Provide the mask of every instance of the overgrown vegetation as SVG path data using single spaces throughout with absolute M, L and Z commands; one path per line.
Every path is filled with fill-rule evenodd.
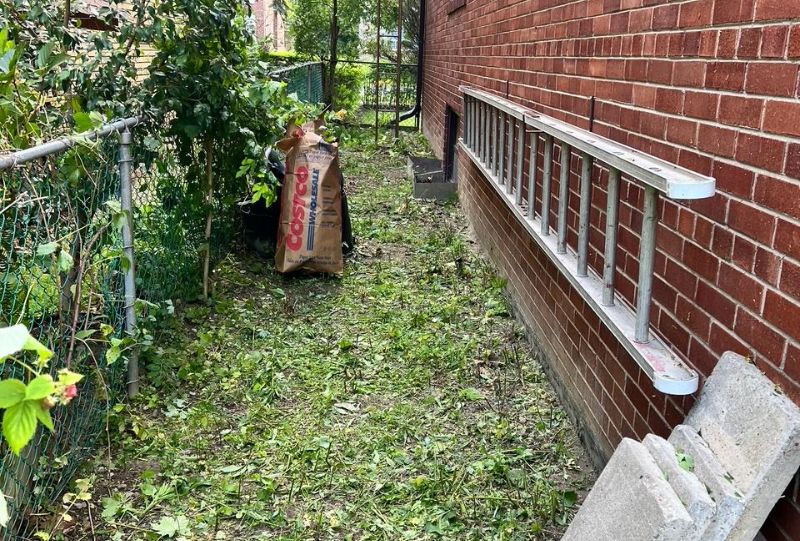
M 37 338 L 57 352 L 53 363 L 28 370 L 17 356 L 2 365 L 0 392 L 4 435 L 14 453 L 30 442 L 19 459 L 6 452 L 0 465 L 0 526 L 9 521 L 18 540 L 37 530 L 38 539 L 525 539 L 554 537 L 568 518 L 583 483 L 572 432 L 505 305 L 503 283 L 471 249 L 455 207 L 419 203 L 409 197 L 400 145 L 378 152 L 365 133 L 338 130 L 354 195 L 352 209 L 360 245 L 343 278 L 283 278 L 274 273 L 269 262 L 230 256 L 219 270 L 216 293 L 208 287 L 211 253 L 222 254 L 228 245 L 212 235 L 212 221 L 223 212 L 228 234 L 237 198 L 272 199 L 275 182 L 261 156 L 290 122 L 313 113 L 268 79 L 270 67 L 246 30 L 244 4 L 238 0 L 112 0 L 94 15 L 114 32 L 90 32 L 68 18 L 67 3 L 11 0 L 0 5 L 0 152 L 21 148 L 62 135 L 92 130 L 111 119 L 140 114 L 147 122 L 136 132 L 135 167 L 140 336 L 123 331 L 122 276 L 132 263 L 124 256 L 118 228 L 131 215 L 120 208 L 115 142 L 87 144 L 5 174 L 0 201 L 0 228 L 0 261 L 9 280 L 0 297 L 5 324 L 27 322 Z M 357 32 L 373 4 L 315 0 L 307 3 L 307 29 L 333 37 L 316 52 L 336 72 L 337 51 L 354 58 L 366 49 Z M 143 395 L 126 406 L 113 404 L 123 380 L 117 370 L 136 341 L 141 341 L 146 377 Z M 91 449 L 103 420 L 108 430 L 108 449 L 61 500 L 48 522 L 40 507 L 60 495 L 76 464 Z M 203 257 L 207 303 L 168 302 L 175 291 L 194 291 Z M 63 365 L 81 369 L 81 408 L 47 408 L 75 397 L 78 374 L 57 370 Z M 134 62 L 144 47 L 154 48 L 154 59 L 144 74 Z M 37 424 L 56 429 L 56 438 L 35 437 Z M 341 100 L 357 101 L 341 89 Z
M 73 520 L 55 517 L 50 539 L 156 539 L 303 540 L 307 539 L 468 540 L 555 539 L 568 519 L 586 480 L 573 430 L 526 345 L 522 331 L 509 312 L 502 281 L 472 248 L 457 206 L 422 203 L 410 198 L 402 154 L 370 150 L 371 133 L 347 132 L 343 158 L 359 245 L 341 280 L 327 277 L 283 277 L 273 272 L 271 262 L 231 255 L 218 270 L 218 287 L 213 304 L 179 306 L 158 343 L 146 353 L 147 391 L 129 406 L 117 406 L 110 419 L 111 447 L 88 468 L 64 507 Z
M 335 105 L 337 110 L 343 110 L 347 116 L 352 117 L 358 110 L 362 103 L 362 93 L 365 84 L 369 79 L 373 71 L 366 66 L 340 63 L 337 67 L 335 77 L 335 87 L 334 94 L 336 97 Z
M 281 135 L 287 123 L 313 111 L 286 94 L 281 84 L 268 80 L 270 66 L 260 60 L 258 48 L 245 26 L 246 7 L 240 0 L 112 0 L 93 10 L 94 22 L 108 31 L 83 29 L 81 20 L 70 17 L 69 2 L 8 1 L 0 3 L 0 153 L 25 148 L 57 137 L 94 130 L 110 120 L 135 116 L 145 121 L 136 128 L 133 166 L 135 206 L 133 212 L 121 209 L 116 136 L 90 143 L 84 141 L 69 150 L 3 171 L 0 186 L 0 268 L 4 282 L 0 292 L 0 325 L 25 324 L 36 338 L 55 352 L 53 363 L 30 370 L 18 362 L 0 363 L 0 409 L 4 409 L 3 432 L 6 443 L 0 443 L 0 492 L 9 508 L 9 531 L 0 531 L 1 538 L 28 539 L 41 505 L 59 496 L 75 467 L 95 443 L 106 410 L 116 399 L 123 384 L 124 361 L 135 341 L 152 339 L 146 332 L 136 336 L 124 330 L 122 278 L 131 265 L 123 250 L 120 225 L 136 215 L 139 295 L 151 302 L 136 303 L 146 314 L 179 290 L 197 292 L 202 258 L 207 278 L 213 257 L 228 249 L 224 235 L 215 235 L 217 228 L 232 232 L 237 198 L 273 198 L 276 182 L 263 161 L 263 148 Z M 77 407 L 55 409 L 52 421 L 43 401 L 64 387 L 57 375 L 64 366 L 85 374 Z M 152 53 L 153 62 L 144 71 L 135 65 L 144 48 Z M 52 438 L 36 425 L 56 429 Z M 212 230 L 214 217 L 224 216 Z

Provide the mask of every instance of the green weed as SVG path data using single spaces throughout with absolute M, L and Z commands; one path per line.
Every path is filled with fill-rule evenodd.
M 419 202 L 409 197 L 410 183 L 405 179 L 403 151 L 345 146 L 343 156 L 358 245 L 341 278 L 279 276 L 268 263 L 232 255 L 218 268 L 214 303 L 180 309 L 145 358 L 145 394 L 112 417 L 110 453 L 96 459 L 93 499 L 64 534 L 68 539 L 96 539 L 361 540 L 518 540 L 559 538 L 587 481 L 576 437 L 512 316 L 501 281 L 467 240 L 465 223 L 458 206 Z

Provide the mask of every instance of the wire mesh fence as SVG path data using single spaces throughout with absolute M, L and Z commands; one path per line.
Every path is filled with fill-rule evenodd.
M 285 82 L 287 86 L 286 90 L 287 94 L 296 94 L 299 100 L 310 103 L 320 103 L 323 99 L 323 63 L 319 62 L 309 62 L 273 71 L 270 75 L 273 80 Z
M 126 306 L 124 280 L 132 262 L 125 256 L 122 232 L 115 217 L 127 215 L 122 207 L 118 132 L 112 128 L 94 142 L 81 142 L 67 149 L 57 143 L 51 153 L 46 145 L 24 151 L 43 156 L 21 164 L 17 154 L 0 162 L 0 326 L 24 323 L 35 337 L 56 352 L 50 369 L 68 368 L 85 375 L 78 397 L 67 407 L 54 410 L 55 433 L 39 430 L 33 441 L 16 457 L 0 443 L 0 490 L 7 498 L 11 519 L 7 529 L 0 530 L 2 541 L 30 540 L 47 508 L 65 489 L 82 460 L 93 453 L 111 406 L 124 395 L 126 376 L 124 356 L 115 362 L 107 354 L 111 340 L 125 337 Z M 168 299 L 195 297 L 200 289 L 206 206 L 186 182 L 186 166 L 178 163 L 171 141 L 153 141 L 133 139 L 131 172 L 132 217 L 136 248 L 136 284 L 139 298 L 155 303 Z M 236 225 L 231 213 L 221 199 L 214 202 L 218 220 L 211 243 L 213 260 L 217 260 L 228 249 Z M 0 364 L 0 377 L 24 378 L 13 363 Z
M 112 329 L 106 338 L 121 337 L 124 307 L 121 236 L 112 225 L 112 214 L 120 207 L 115 141 L 106 139 L 94 144 L 84 144 L 1 172 L 0 255 L 2 326 L 23 323 L 56 354 L 52 369 L 67 367 L 86 376 L 79 396 L 70 406 L 53 412 L 57 430 L 53 435 L 40 429 L 33 441 L 16 458 L 4 446 L 0 466 L 0 488 L 9 502 L 11 522 L 2 539 L 28 539 L 27 534 L 36 527 L 36 513 L 63 490 L 77 465 L 93 448 L 102 426 L 107 408 L 124 386 L 121 363 L 108 365 L 103 358 L 104 341 L 99 339 L 101 327 Z M 23 378 L 13 363 L 0 364 L 1 376 Z
M 394 64 L 374 64 L 369 65 L 369 74 L 362 87 L 362 108 L 373 111 L 377 109 L 381 112 L 394 112 L 398 104 L 401 113 L 413 108 L 416 100 L 417 82 L 417 66 L 405 64 L 400 66 L 400 86 L 398 95 L 397 80 L 398 67 Z M 376 80 L 378 72 L 381 76 Z
M 114 361 L 108 354 L 111 342 L 125 338 L 131 329 L 133 295 L 129 285 L 127 305 L 125 279 L 130 272 L 140 311 L 171 299 L 196 299 L 202 289 L 202 262 L 206 249 L 210 249 L 212 266 L 230 250 L 238 224 L 232 189 L 218 189 L 212 202 L 214 221 L 210 242 L 205 241 L 205 222 L 209 208 L 201 190 L 186 179 L 199 177 L 191 168 L 202 168 L 201 150 L 178 152 L 176 141 L 153 134 L 138 136 L 138 119 L 129 119 L 106 126 L 87 136 L 57 140 L 0 158 L 0 327 L 24 323 L 34 337 L 54 351 L 51 371 L 66 367 L 85 376 L 78 396 L 68 407 L 53 410 L 54 434 L 40 428 L 32 442 L 16 458 L 0 440 L 0 489 L 9 504 L 10 523 L 0 531 L 0 541 L 23 541 L 46 524 L 48 507 L 63 493 L 82 461 L 93 453 L 113 404 L 125 395 L 127 354 Z M 322 63 L 308 63 L 276 71 L 272 76 L 287 83 L 287 93 L 295 93 L 300 100 L 315 103 L 322 101 Z M 25 379 L 14 363 L 0 363 L 0 378 Z M 135 239 L 135 265 L 123 240 L 126 221 Z M 125 159 L 121 159 L 120 137 L 124 131 L 126 146 Z M 125 207 L 123 193 L 129 192 L 130 208 Z
M 364 125 L 373 125 L 377 120 L 380 125 L 390 125 L 394 123 L 399 112 L 401 116 L 401 126 L 416 126 L 419 117 L 416 109 L 418 93 L 418 65 L 405 63 L 398 67 L 396 63 L 355 60 L 339 60 L 334 81 L 334 99 L 337 109 L 342 108 L 350 112 L 346 121 Z

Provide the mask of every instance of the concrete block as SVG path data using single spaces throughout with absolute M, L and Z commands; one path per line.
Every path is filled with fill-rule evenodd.
M 716 511 L 716 506 L 705 487 L 694 474 L 679 465 L 677 451 L 669 442 L 653 434 L 648 434 L 643 441 L 644 444 L 676 494 L 694 521 L 694 534 L 686 541 L 701 539 L 702 535 L 710 524 Z
M 567 541 L 613 541 L 626 540 L 647 541 L 651 540 L 668 541 L 684 541 L 694 532 L 694 525 L 691 517 L 667 481 L 644 445 L 627 438 L 621 442 L 581 507 L 562 540 Z
M 719 462 L 732 478 L 732 483 L 742 495 L 746 507 L 730 533 L 729 540 L 752 540 L 800 465 L 800 409 L 784 395 L 778 392 L 772 382 L 755 366 L 739 355 L 729 352 L 723 355 L 703 388 L 699 399 L 684 422 L 699 433 Z
M 413 186 L 413 194 L 415 198 L 422 199 L 433 199 L 442 202 L 447 202 L 451 200 L 456 196 L 457 190 L 457 184 L 452 182 L 420 182 L 414 181 Z
M 689 456 L 694 462 L 693 472 L 699 480 L 706 488 L 717 509 L 712 520 L 701 539 L 705 541 L 722 541 L 727 539 L 734 526 L 742 514 L 744 509 L 743 496 L 731 482 L 732 477 L 722 466 L 706 443 L 693 428 L 685 425 L 677 425 L 668 440 L 676 450 Z

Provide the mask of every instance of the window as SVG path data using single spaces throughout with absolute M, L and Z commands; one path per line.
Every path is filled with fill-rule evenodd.
M 444 125 L 445 129 L 444 148 L 444 161 L 443 168 L 445 176 L 445 180 L 449 182 L 454 180 L 455 164 L 456 154 L 455 152 L 458 139 L 459 117 L 451 107 L 447 105 L 445 115 L 445 121 Z

